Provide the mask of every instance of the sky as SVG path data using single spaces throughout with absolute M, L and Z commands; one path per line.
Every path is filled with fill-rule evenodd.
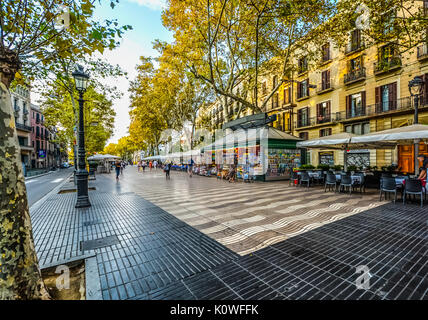
M 110 1 L 103 1 L 102 5 L 99 5 L 95 13 L 95 19 L 99 20 L 110 19 L 117 19 L 120 25 L 131 25 L 134 29 L 125 32 L 120 46 L 112 51 L 105 51 L 102 57 L 112 64 L 118 64 L 122 69 L 128 73 L 128 79 L 124 78 L 118 78 L 107 80 L 107 84 L 116 86 L 123 94 L 122 99 L 114 101 L 114 108 L 116 112 L 115 126 L 113 135 L 108 142 L 116 143 L 122 137 L 128 135 L 128 128 L 130 123 L 129 112 L 129 107 L 130 103 L 128 90 L 130 81 L 136 78 L 136 66 L 139 62 L 139 56 L 157 56 L 157 52 L 152 47 L 152 42 L 157 39 L 170 42 L 173 40 L 172 33 L 163 27 L 161 19 L 162 8 L 165 6 L 165 0 L 120 0 L 113 10 L 110 6 Z

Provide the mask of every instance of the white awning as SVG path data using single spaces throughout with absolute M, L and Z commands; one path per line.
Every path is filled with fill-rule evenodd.
M 411 125 L 377 132 L 355 137 L 352 138 L 352 143 L 370 143 L 387 141 L 388 142 L 408 140 L 423 139 L 428 139 L 428 125 L 418 124 L 414 124 L 416 125 Z
M 352 138 L 357 135 L 350 133 L 343 132 L 345 133 L 341 133 L 327 136 L 309 140 L 303 141 L 297 143 L 297 147 L 304 148 L 324 148 L 322 147 L 341 149 L 345 145 L 350 143 Z

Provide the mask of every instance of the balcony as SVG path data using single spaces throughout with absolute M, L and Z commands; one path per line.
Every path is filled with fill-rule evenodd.
M 20 107 L 16 105 L 14 107 L 14 112 L 17 113 L 20 111 Z
M 331 114 L 327 114 L 323 115 L 318 115 L 316 120 L 317 124 L 321 124 L 328 123 L 332 121 Z
M 390 59 L 377 62 L 374 63 L 374 74 L 377 75 L 383 74 L 389 72 L 399 69 L 402 65 L 401 58 L 399 57 L 391 57 Z
M 32 130 L 31 126 L 29 126 L 16 122 L 16 128 L 19 130 L 24 131 L 31 132 Z
M 36 123 L 39 124 L 40 124 L 40 118 L 38 117 L 36 117 Z
M 340 112 L 335 112 L 337 113 L 332 113 L 323 115 L 319 115 L 319 116 L 301 120 L 302 121 L 297 121 L 295 122 L 295 126 L 298 130 L 300 128 L 311 127 L 324 124 L 336 122 L 344 120 L 344 115 Z
M 425 60 L 428 59 L 428 47 L 426 43 L 417 48 L 417 57 L 419 61 Z
M 321 82 L 317 87 L 317 93 L 318 95 L 321 94 L 334 90 L 333 86 L 331 85 L 332 81 L 332 79 L 329 79 L 331 80 L 327 83 L 325 82 Z
M 29 113 L 29 110 L 26 108 L 23 109 L 23 114 L 26 115 L 30 114 Z
M 356 82 L 364 80 L 366 77 L 366 69 L 364 68 L 365 67 L 353 70 L 344 75 L 344 83 L 348 85 Z
M 346 113 L 346 118 L 342 120 L 357 118 L 362 117 L 367 117 L 386 114 L 396 112 L 409 111 L 414 109 L 414 105 L 411 97 L 407 97 L 399 99 L 394 101 L 390 101 L 383 103 L 379 103 L 360 108 L 356 108 L 352 110 L 348 110 Z M 421 99 L 420 102 L 420 106 L 424 106 L 426 102 Z

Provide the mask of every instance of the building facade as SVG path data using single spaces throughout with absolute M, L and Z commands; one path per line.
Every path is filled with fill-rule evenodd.
M 365 46 L 362 30 L 356 29 L 349 33 L 349 41 L 345 47 L 337 48 L 333 42 L 327 42 L 319 50 L 319 61 L 309 61 L 305 52 L 301 52 L 294 58 L 295 70 L 273 95 L 263 111 L 271 115 L 275 114 L 277 120 L 270 125 L 306 140 L 344 132 L 364 134 L 413 124 L 415 108 L 414 101 L 409 92 L 408 83 L 416 76 L 420 76 L 425 80 L 422 94 L 419 98 L 419 123 L 428 125 L 428 55 L 427 44 L 423 44 L 403 53 L 399 52 L 398 48 L 390 44 Z M 399 146 L 394 150 L 353 150 L 348 152 L 348 164 L 360 167 L 382 167 L 395 164 L 404 172 L 414 172 L 414 146 L 410 145 Z M 343 152 L 330 150 L 314 149 L 307 152 L 303 160 L 316 166 L 320 164 L 343 164 L 344 158 Z M 280 74 L 274 71 L 262 76 L 258 90 L 259 102 L 263 101 L 278 83 Z M 216 102 L 208 111 L 215 129 L 228 121 L 223 115 L 224 103 Z M 428 146 L 422 142 L 419 147 L 419 153 L 428 155 Z M 422 2 L 428 14 L 428 0 Z M 247 109 L 242 116 L 251 113 Z
M 14 90 L 11 90 L 12 107 L 14 112 L 16 128 L 19 142 L 21 157 L 21 161 L 25 166 L 25 168 L 31 168 L 31 155 L 33 148 L 31 142 L 31 131 L 32 133 L 31 122 L 29 117 L 30 109 L 30 87 L 18 85 Z

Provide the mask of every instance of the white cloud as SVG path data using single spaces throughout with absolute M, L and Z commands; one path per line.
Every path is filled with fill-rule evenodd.
M 166 0 L 128 0 L 128 2 L 136 3 L 137 4 L 143 6 L 148 7 L 154 10 L 160 10 L 166 7 Z

